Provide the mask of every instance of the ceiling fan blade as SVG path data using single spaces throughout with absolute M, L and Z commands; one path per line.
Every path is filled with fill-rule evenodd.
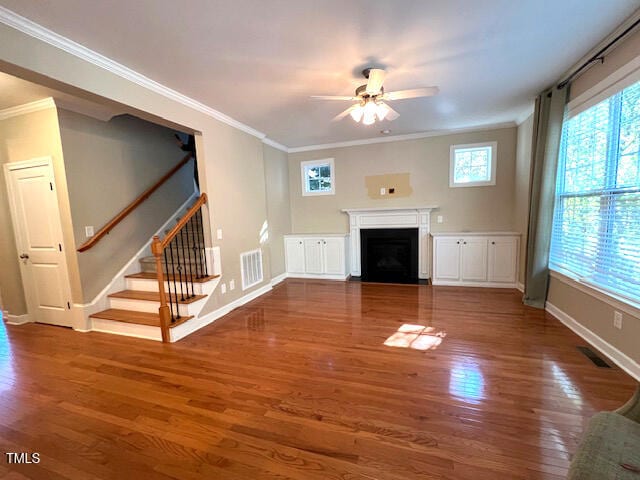
M 369 69 L 369 75 L 368 80 L 366 88 L 366 93 L 372 96 L 380 93 L 386 74 L 384 70 L 380 69 Z
M 334 122 L 341 120 L 348 115 L 356 108 L 359 106 L 357 104 L 351 106 L 339 114 L 334 117 L 331 121 Z
M 397 100 L 408 99 L 412 98 L 433 96 L 439 94 L 439 88 L 434 86 L 432 87 L 425 87 L 413 89 L 396 91 L 392 92 L 385 92 L 383 96 L 384 100 Z
M 323 95 L 319 95 L 317 96 L 311 96 L 310 98 L 314 100 L 330 100 L 351 101 L 355 101 L 359 99 L 357 97 L 349 96 L 333 96 Z
M 400 116 L 400 114 L 392 108 L 387 105 L 388 110 L 385 117 L 386 120 L 392 121 L 396 119 Z

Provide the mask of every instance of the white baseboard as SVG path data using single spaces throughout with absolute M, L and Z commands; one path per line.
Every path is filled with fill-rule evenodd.
M 243 296 L 216 310 L 196 319 L 191 320 L 171 329 L 170 332 L 171 338 L 171 342 L 175 342 L 208 325 L 239 307 L 272 290 L 272 285 L 270 283 Z
M 324 280 L 332 280 L 345 281 L 350 278 L 350 274 L 341 275 L 339 274 L 317 274 L 295 273 L 287 273 L 287 278 L 313 279 Z
M 280 283 L 286 279 L 287 277 L 288 279 L 288 275 L 285 271 L 285 273 L 278 275 L 277 276 L 272 278 L 270 283 L 272 287 Z
M 449 286 L 468 287 L 491 288 L 497 288 L 514 289 L 518 288 L 518 283 L 509 283 L 487 282 L 471 282 L 451 281 L 433 280 L 432 283 L 433 286 Z
M 601 338 L 581 324 L 575 319 L 551 303 L 546 302 L 545 306 L 545 310 L 551 314 L 575 333 L 609 358 L 615 364 L 635 379 L 640 381 L 640 365 L 635 361 L 619 350 Z
M 524 293 L 524 283 L 518 282 L 517 283 L 516 287 L 520 292 Z
M 7 313 L 3 313 L 3 317 L 6 323 L 12 325 L 21 325 L 32 322 L 29 314 L 17 315 L 12 315 Z

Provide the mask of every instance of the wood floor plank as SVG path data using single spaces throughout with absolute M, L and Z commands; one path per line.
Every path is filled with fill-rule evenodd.
M 0 326 L 0 449 L 42 453 L 42 461 L 36 465 L 12 465 L 0 460 L 1 478 L 188 479 L 396 480 L 415 479 L 464 480 L 526 480 L 563 478 L 588 418 L 600 410 L 617 408 L 629 398 L 636 383 L 618 368 L 598 369 L 575 348 L 585 343 L 549 314 L 522 305 L 519 292 L 499 289 L 387 285 L 288 279 L 270 292 L 174 345 L 98 333 L 81 333 L 46 325 Z M 384 345 L 404 324 L 424 326 L 423 335 L 439 337 L 441 343 L 427 351 Z M 138 298 L 147 294 L 121 292 L 122 298 Z

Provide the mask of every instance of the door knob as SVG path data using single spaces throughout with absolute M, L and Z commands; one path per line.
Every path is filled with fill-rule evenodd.
M 24 253 L 19 256 L 20 259 L 29 259 L 29 255 L 25 253 Z

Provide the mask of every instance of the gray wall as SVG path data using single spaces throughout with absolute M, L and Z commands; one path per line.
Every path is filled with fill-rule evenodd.
M 129 116 L 116 117 L 106 122 L 65 110 L 59 109 L 59 120 L 75 241 L 78 246 L 87 240 L 84 226 L 94 226 L 96 231 L 118 213 L 180 161 L 184 154 L 175 143 L 172 130 Z M 193 192 L 192 165 L 187 165 L 89 251 L 77 254 L 84 302 L 90 302 L 112 279 L 115 275 L 188 198 Z
M 269 236 L 268 242 L 270 254 L 271 268 L 271 274 L 272 278 L 285 273 L 284 240 L 284 235 L 291 232 L 291 210 L 289 190 L 289 180 L 288 157 L 286 153 L 267 145 L 263 145 L 268 226 Z
M 529 204 L 530 200 L 529 196 L 531 175 L 533 120 L 533 115 L 530 115 L 523 123 L 518 126 L 517 135 L 517 146 L 514 201 L 514 218 L 513 222 L 515 231 L 521 232 L 519 277 L 518 281 L 523 284 L 525 275 L 527 234 L 528 230 Z
M 348 216 L 339 211 L 344 208 L 365 207 L 389 207 L 438 205 L 439 209 L 432 219 L 432 231 L 491 230 L 513 230 L 513 206 L 517 129 L 512 127 L 410 140 L 296 153 L 289 155 L 289 184 L 291 195 L 292 228 L 295 233 L 315 232 L 320 233 L 343 233 L 348 231 Z M 449 188 L 450 145 L 464 144 L 497 140 L 497 181 L 496 186 L 455 188 Z M 301 196 L 300 161 L 328 158 L 335 158 L 335 195 L 317 196 Z M 369 195 L 365 182 L 365 176 L 371 176 L 409 173 L 411 191 L 408 195 L 398 197 Z M 443 215 L 444 223 L 437 225 L 435 215 Z M 389 179 L 400 177 L 389 175 Z

